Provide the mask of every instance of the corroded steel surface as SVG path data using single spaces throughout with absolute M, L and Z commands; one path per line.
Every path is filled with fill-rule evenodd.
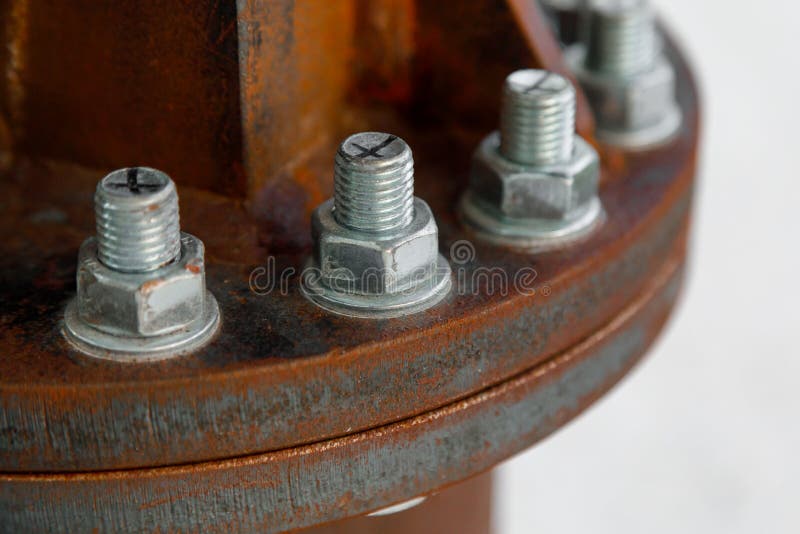
M 4 79 L 0 87 L 0 105 L 14 135 L 14 152 L 76 162 L 96 168 L 120 168 L 143 160 L 170 174 L 190 173 L 196 185 L 231 194 L 242 192 L 241 151 L 238 63 L 237 14 L 234 1 L 198 0 L 192 2 L 71 0 L 57 1 L 6 0 L 0 3 L 0 35 L 4 41 L 0 57 Z
M 0 64 L 6 82 L 0 86 L 0 497 L 0 527 L 67 531 L 175 528 L 210 531 L 258 529 L 277 532 L 350 517 L 437 490 L 481 472 L 549 434 L 586 408 L 630 369 L 654 339 L 674 303 L 683 271 L 699 130 L 697 93 L 687 66 L 670 43 L 685 122 L 678 138 L 667 146 L 635 154 L 600 146 L 604 168 L 601 195 L 609 219 L 593 236 L 570 248 L 533 256 L 476 244 L 453 214 L 475 145 L 496 126 L 500 84 L 507 73 L 521 66 L 540 66 L 570 75 L 533 2 L 480 0 L 452 3 L 406 0 L 319 2 L 312 0 L 227 0 L 172 3 L 122 0 L 101 8 L 88 0 L 42 3 L 12 0 L 0 4 Z M 73 350 L 60 335 L 62 311 L 73 294 L 77 246 L 94 230 L 91 196 L 97 180 L 111 167 L 145 163 L 169 171 L 179 188 L 182 228 L 206 242 L 207 284 L 219 301 L 223 324 L 214 342 L 195 354 L 165 362 L 131 365 L 91 359 Z M 452 259 L 455 291 L 444 303 L 417 316 L 371 322 L 328 315 L 300 297 L 298 274 L 309 251 L 309 211 L 331 195 L 333 146 L 348 132 L 368 129 L 392 131 L 414 147 L 417 194 L 431 205 L 440 228 L 441 252 Z M 592 140 L 593 119 L 579 94 L 578 130 Z M 271 274 L 294 270 L 283 292 L 279 278 L 268 295 L 250 287 L 268 282 Z M 512 287 L 517 274 L 525 273 L 525 293 Z M 507 276 L 506 287 L 491 276 L 499 271 Z
M 23 528 L 55 532 L 155 530 L 166 525 L 181 530 L 226 531 L 234 526 L 241 531 L 281 532 L 363 513 L 434 491 L 488 469 L 500 461 L 538 441 L 569 421 L 625 375 L 650 345 L 673 306 L 680 286 L 683 256 L 680 251 L 658 271 L 642 294 L 604 327 L 579 344 L 543 364 L 469 398 L 407 420 L 346 437 L 285 450 L 229 460 L 175 467 L 60 475 L 0 474 L 0 514 L 11 531 Z
M 365 322 L 329 316 L 315 309 L 292 289 L 289 295 L 255 295 L 247 286 L 249 272 L 255 265 L 237 266 L 209 260 L 208 283 L 219 299 L 224 325 L 216 342 L 193 357 L 145 366 L 128 366 L 91 360 L 69 350 L 57 333 L 58 320 L 72 287 L 73 251 L 65 245 L 21 272 L 3 261 L 3 277 L 14 283 L 6 286 L 3 373 L 0 401 L 4 432 L 1 437 L 3 471 L 90 469 L 164 464 L 216 458 L 271 449 L 347 433 L 417 413 L 474 392 L 539 362 L 603 324 L 639 291 L 674 248 L 681 245 L 688 209 L 688 182 L 664 182 L 652 171 L 646 177 L 616 182 L 645 199 L 665 200 L 665 188 L 672 200 L 648 210 L 649 219 L 639 220 L 610 194 L 611 186 L 603 194 L 612 217 L 604 230 L 574 253 L 553 254 L 536 261 L 538 295 L 466 294 L 424 314 L 396 321 Z M 467 279 L 478 265 L 499 266 L 510 272 L 529 265 L 526 257 L 478 247 L 476 261 L 465 270 Z M 442 224 L 447 244 L 453 241 L 454 226 Z M 41 231 L 30 235 L 25 247 L 37 241 Z
M 454 137 L 476 127 L 481 134 L 495 126 L 500 84 L 507 73 L 521 65 L 539 65 L 564 70 L 554 40 L 544 28 L 531 4 L 519 9 L 494 0 L 462 2 L 424 2 L 412 0 L 202 0 L 175 2 L 156 0 L 66 0 L 56 1 L 6 0 L 0 4 L 0 68 L 0 147 L 41 159 L 70 161 L 89 168 L 107 170 L 145 162 L 202 189 L 248 201 L 248 211 L 258 219 L 261 246 L 302 248 L 308 244 L 307 220 L 314 207 L 331 194 L 329 159 L 339 141 L 352 131 L 396 129 L 401 120 L 421 129 L 441 130 Z M 584 135 L 591 134 L 589 109 L 582 105 L 578 111 Z
M 668 147 L 635 155 L 607 150 L 602 198 L 610 217 L 604 228 L 579 246 L 534 257 L 478 245 L 474 260 L 454 266 L 467 282 L 446 303 L 426 313 L 399 320 L 368 322 L 329 316 L 299 297 L 294 277 L 285 296 L 276 291 L 262 297 L 247 286 L 253 268 L 269 265 L 268 252 L 274 252 L 275 268 L 300 268 L 307 250 L 262 248 L 259 218 L 252 219 L 244 203 L 185 186 L 192 178 L 174 174 L 181 192 L 183 228 L 206 241 L 209 287 L 218 296 L 224 323 L 216 342 L 193 356 L 159 364 L 130 366 L 92 360 L 70 350 L 58 333 L 58 320 L 73 290 L 75 250 L 93 227 L 88 202 L 99 172 L 22 158 L 1 183 L 0 234 L 3 330 L 0 334 L 0 471 L 74 471 L 167 465 L 257 453 L 340 436 L 412 416 L 470 395 L 548 359 L 604 325 L 636 296 L 676 248 L 682 247 L 689 214 L 698 127 L 696 95 L 686 66 L 673 54 L 678 66 L 680 99 L 687 119 L 680 137 Z M 457 136 L 448 133 L 449 124 L 423 131 L 395 117 L 394 126 L 416 149 L 418 195 L 430 203 L 440 224 L 443 254 L 458 240 L 472 238 L 460 229 L 452 210 L 463 185 L 469 154 L 483 131 L 475 128 Z M 478 268 L 499 268 L 511 274 L 525 268 L 536 269 L 535 294 L 500 293 L 470 282 Z M 330 176 L 330 160 L 314 171 L 320 176 Z M 307 222 L 294 232 L 307 232 Z

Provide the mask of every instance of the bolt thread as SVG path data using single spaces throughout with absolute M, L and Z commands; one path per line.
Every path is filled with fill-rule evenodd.
M 517 163 L 528 165 L 546 165 L 568 160 L 571 156 L 574 148 L 575 102 L 575 92 L 570 82 L 559 75 L 541 70 L 527 69 L 514 72 L 505 81 L 503 93 L 500 122 L 500 152 L 506 158 Z
M 653 64 L 658 52 L 657 40 L 652 11 L 647 0 L 608 0 L 592 2 L 588 15 L 586 67 L 592 71 L 623 77 L 631 76 L 646 70 Z
M 411 150 L 401 138 L 384 133 L 366 132 L 351 136 L 341 144 L 335 157 L 334 180 L 334 216 L 340 224 L 353 230 L 371 232 L 385 232 L 397 230 L 408 225 L 413 220 L 414 182 L 414 164 Z
M 135 273 L 152 271 L 170 263 L 180 256 L 180 236 L 178 198 L 174 183 L 167 175 L 154 169 L 144 168 L 127 168 L 112 172 L 99 183 L 94 196 L 98 250 L 98 259 L 109 268 L 119 271 Z

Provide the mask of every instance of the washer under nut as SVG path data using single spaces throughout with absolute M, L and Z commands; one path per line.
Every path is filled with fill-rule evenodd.
M 86 240 L 80 248 L 77 272 L 77 296 L 68 305 L 65 316 L 65 336 L 75 347 L 91 356 L 119 361 L 150 361 L 178 355 L 195 349 L 210 339 L 219 324 L 219 310 L 216 302 L 205 286 L 204 245 L 197 237 L 179 231 L 178 196 L 173 181 L 164 173 L 151 168 L 135 167 L 114 171 L 101 180 L 95 194 L 97 236 Z

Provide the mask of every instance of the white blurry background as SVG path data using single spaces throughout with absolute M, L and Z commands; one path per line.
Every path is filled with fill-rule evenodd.
M 655 0 L 656 6 L 692 60 L 703 94 L 704 126 L 699 188 L 696 200 L 690 274 L 680 306 L 652 353 L 626 380 L 588 412 L 555 435 L 502 466 L 496 490 L 495 521 L 497 534 L 564 533 L 800 533 L 800 281 L 800 3 L 793 0 L 730 1 L 726 0 Z

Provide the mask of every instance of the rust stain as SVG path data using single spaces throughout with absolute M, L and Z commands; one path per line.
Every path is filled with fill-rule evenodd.
M 158 287 L 164 283 L 163 279 L 156 279 L 147 281 L 141 285 L 140 289 L 144 294 L 148 294 L 153 291 L 157 289 Z

